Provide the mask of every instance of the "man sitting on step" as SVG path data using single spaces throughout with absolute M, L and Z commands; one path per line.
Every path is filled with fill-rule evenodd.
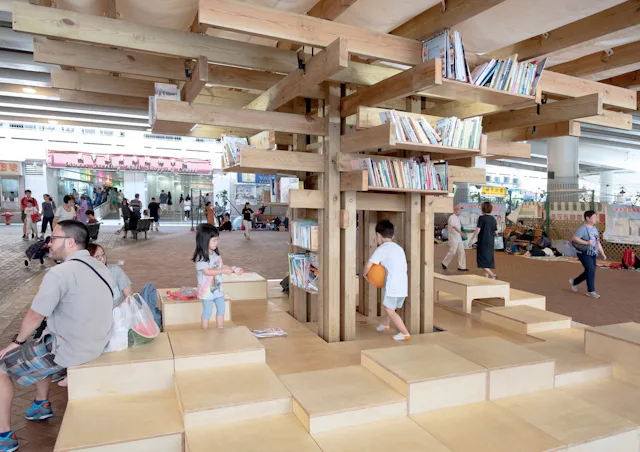
M 26 420 L 43 420 L 54 416 L 48 397 L 51 376 L 71 366 L 76 366 L 92 361 L 101 355 L 110 338 L 112 325 L 113 291 L 114 284 L 111 273 L 107 267 L 89 255 L 87 248 L 89 236 L 87 227 L 79 221 L 67 220 L 58 223 L 53 231 L 49 245 L 51 259 L 65 262 L 49 269 L 42 281 L 40 288 L 23 320 L 20 330 L 14 337 L 12 343 L 0 351 L 0 452 L 14 452 L 18 447 L 17 436 L 10 426 L 11 408 L 14 395 L 14 382 L 23 386 L 36 385 L 36 398 L 25 414 Z M 48 325 L 38 340 L 33 338 L 33 334 L 46 317 Z

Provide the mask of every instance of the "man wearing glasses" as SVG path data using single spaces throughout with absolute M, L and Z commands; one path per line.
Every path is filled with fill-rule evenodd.
M 51 404 L 48 400 L 50 377 L 68 367 L 80 365 L 93 360 L 101 355 L 110 338 L 112 325 L 113 279 L 107 267 L 88 254 L 88 231 L 86 225 L 74 220 L 66 220 L 58 223 L 53 231 L 49 245 L 51 258 L 64 263 L 51 268 L 44 276 L 40 288 L 23 320 L 19 333 L 14 337 L 12 343 L 0 351 L 0 451 L 15 451 L 18 447 L 17 436 L 10 426 L 11 407 L 14 394 L 14 381 L 23 386 L 36 384 L 36 398 L 25 414 L 26 420 L 43 420 L 53 416 Z M 47 326 L 39 340 L 33 338 L 33 333 L 46 317 Z

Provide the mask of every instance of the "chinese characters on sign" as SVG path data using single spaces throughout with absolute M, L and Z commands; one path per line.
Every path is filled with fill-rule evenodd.
M 482 195 L 486 196 L 505 197 L 507 196 L 507 189 L 506 187 L 484 186 L 482 188 Z
M 12 162 L 0 161 L 0 175 L 12 175 L 19 176 L 20 174 L 20 163 L 18 162 Z
M 640 245 L 640 207 L 615 204 L 607 204 L 606 223 L 606 229 L 603 237 L 610 242 L 617 243 Z

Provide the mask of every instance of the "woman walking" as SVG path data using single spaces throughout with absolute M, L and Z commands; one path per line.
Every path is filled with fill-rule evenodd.
M 55 213 L 56 207 L 55 203 L 52 199 L 48 194 L 44 194 L 44 201 L 41 206 L 42 222 L 41 235 L 41 239 L 44 239 L 47 227 L 47 223 L 50 227 L 53 233 L 53 220 L 55 216 L 54 211 Z
M 477 248 L 477 266 L 484 271 L 486 277 L 494 279 L 497 279 L 497 275 L 491 269 L 495 269 L 494 248 L 494 238 L 497 234 L 497 224 L 496 220 L 491 214 L 493 207 L 490 202 L 482 202 L 481 209 L 483 214 L 479 217 L 476 229 L 471 239 L 478 237 Z
M 76 219 L 75 200 L 72 195 L 65 195 L 63 199 L 64 204 L 60 206 L 56 209 L 54 218 L 53 223 L 53 228 L 55 228 L 58 222 L 66 220 L 72 220 Z
M 212 202 L 208 201 L 205 206 L 205 208 L 207 219 L 207 223 L 212 224 L 210 225 L 215 226 L 214 211 L 212 208 L 211 203 Z
M 577 292 L 579 284 L 586 280 L 587 284 L 587 296 L 598 299 L 600 296 L 595 290 L 595 277 L 597 257 L 599 253 L 605 261 L 607 259 L 599 239 L 599 232 L 595 226 L 598 220 L 597 215 L 595 211 L 589 210 L 584 213 L 584 224 L 577 230 L 572 239 L 572 243 L 577 252 L 577 256 L 585 270 L 576 278 L 569 280 L 570 285 L 573 292 Z
M 123 219 L 123 226 L 121 230 L 124 230 L 124 234 L 123 239 L 127 239 L 127 235 L 130 228 L 130 221 L 132 212 L 129 206 L 127 198 L 123 198 L 121 206 L 121 215 Z
M 188 194 L 184 201 L 184 205 L 185 221 L 189 219 L 190 219 L 190 215 L 191 207 L 192 203 L 191 198 Z
M 168 212 L 171 213 L 172 211 L 172 196 L 170 190 L 167 194 L 167 198 Z
M 89 210 L 89 205 L 85 196 L 83 194 L 80 198 L 80 203 L 78 209 L 79 215 L 79 219 L 83 224 L 87 224 L 86 211 Z

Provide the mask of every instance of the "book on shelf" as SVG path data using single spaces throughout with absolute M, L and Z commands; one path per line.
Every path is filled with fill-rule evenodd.
M 473 117 L 462 120 L 454 117 L 440 119 L 435 128 L 423 117 L 417 119 L 413 116 L 408 116 L 394 110 L 379 112 L 382 123 L 390 122 L 395 124 L 396 139 L 397 141 L 431 145 L 475 149 L 479 149 L 482 130 L 482 117 Z
M 470 74 L 466 58 L 461 35 L 458 31 L 447 29 L 423 41 L 422 48 L 422 60 L 425 61 L 439 57 L 442 61 L 442 76 L 446 78 L 457 80 L 463 82 L 469 82 Z
M 369 187 L 408 189 L 431 191 L 448 191 L 448 162 L 432 163 L 428 155 L 408 159 L 390 158 L 362 158 L 352 161 L 352 170 L 367 170 Z
M 225 166 L 231 166 L 239 162 L 240 148 L 244 146 L 248 146 L 248 141 L 246 137 L 240 137 L 229 135 L 222 135 L 221 140 L 224 147 L 224 151 L 223 155 L 225 163 Z
M 319 243 L 319 229 L 317 220 L 307 219 L 308 220 L 293 221 L 290 223 L 290 227 L 292 244 L 301 247 L 312 250 L 318 249 Z
M 483 86 L 523 95 L 535 95 L 536 90 L 542 73 L 545 67 L 547 60 L 546 58 L 540 61 L 524 62 L 517 62 L 518 55 L 514 54 L 505 60 L 492 59 L 485 63 L 476 67 L 471 74 L 471 83 L 479 86 Z
M 289 263 L 289 272 L 290 284 L 307 290 L 318 291 L 318 271 L 319 273 L 318 257 L 316 253 L 288 253 Z
M 270 199 L 272 203 L 289 203 L 289 191 L 292 189 L 299 189 L 299 179 L 296 177 L 275 175 L 277 176 L 271 180 L 270 187 Z

